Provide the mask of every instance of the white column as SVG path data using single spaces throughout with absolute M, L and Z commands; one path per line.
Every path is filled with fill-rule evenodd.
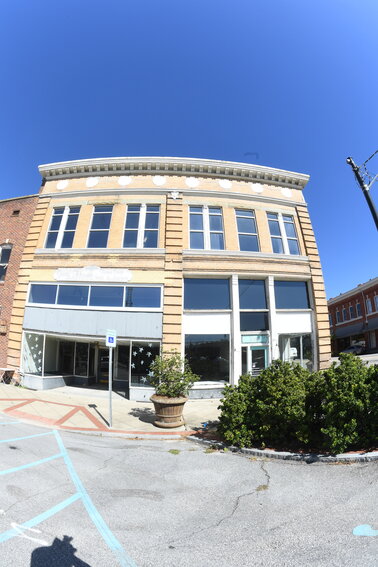
M 234 274 L 231 279 L 231 305 L 232 309 L 231 318 L 231 370 L 230 384 L 237 385 L 241 374 L 241 344 L 240 321 L 239 295 L 238 280 L 238 275 Z
M 274 277 L 269 275 L 268 280 L 268 285 L 267 294 L 269 313 L 269 322 L 271 342 L 270 349 L 270 355 L 271 361 L 275 359 L 279 358 L 279 349 L 277 328 L 276 321 L 276 309 L 274 287 Z

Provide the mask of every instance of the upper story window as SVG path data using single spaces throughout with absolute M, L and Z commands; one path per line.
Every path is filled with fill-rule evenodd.
M 375 311 L 378 311 L 378 295 L 375 295 L 374 298 L 375 307 Z
M 7 244 L 3 244 L 5 245 L 0 246 L 0 281 L 4 281 L 8 265 L 11 252 L 12 246 Z
M 239 247 L 241 251 L 259 251 L 259 245 L 256 225 L 255 214 L 253 210 L 236 209 L 235 211 L 238 231 L 239 243 Z
M 210 207 L 206 206 L 190 206 L 189 210 L 190 214 L 190 249 L 220 250 L 224 250 L 224 239 L 223 226 L 222 209 L 219 207 Z
M 184 278 L 184 309 L 211 310 L 223 310 L 231 308 L 230 301 L 229 279 L 213 279 L 191 278 Z
M 94 285 L 42 284 L 31 284 L 29 295 L 29 304 L 57 305 L 75 306 L 88 307 L 111 307 L 133 309 L 161 309 L 162 286 L 126 286 Z
M 275 280 L 274 285 L 275 291 L 276 309 L 306 309 L 310 308 L 307 286 L 307 283 L 303 281 L 281 281 Z
M 343 321 L 346 321 L 347 319 L 347 309 L 345 308 L 342 309 Z
M 107 246 L 108 237 L 113 207 L 112 205 L 96 205 L 93 212 L 92 223 L 89 235 L 87 247 L 90 248 L 106 248 Z
M 360 303 L 356 303 L 357 316 L 359 317 L 362 316 L 361 304 Z
M 54 208 L 49 230 L 47 236 L 45 247 L 48 248 L 71 248 L 73 241 L 76 227 L 80 210 L 79 206 L 62 207 Z
M 329 323 L 332 328 L 333 325 L 333 320 L 332 315 L 333 314 L 329 313 Z
M 142 204 L 140 205 L 128 205 L 127 208 L 123 246 L 127 248 L 157 248 L 158 244 L 159 222 L 159 205 L 150 205 Z
M 372 303 L 370 298 L 367 298 L 366 301 L 366 306 L 367 314 L 373 313 L 372 312 Z
M 350 319 L 354 319 L 356 317 L 355 310 L 354 306 L 352 305 L 350 306 L 349 307 L 349 313 Z
M 294 222 L 294 216 L 278 213 L 271 213 L 267 213 L 273 252 L 275 253 L 282 254 L 299 255 L 300 253 L 297 235 Z
M 339 310 L 337 308 L 336 313 L 336 322 L 339 323 L 341 322 L 341 315 Z

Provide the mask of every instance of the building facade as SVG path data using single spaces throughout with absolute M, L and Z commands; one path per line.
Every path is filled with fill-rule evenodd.
M 148 399 L 152 392 L 148 382 L 149 364 L 158 352 L 174 350 L 186 355 L 193 369 L 201 377 L 190 392 L 192 397 L 218 397 L 225 383 L 235 384 L 243 372 L 258 373 L 274 359 L 294 360 L 309 368 L 322 368 L 328 364 L 330 349 L 328 315 L 320 261 L 303 193 L 308 175 L 248 164 L 185 158 L 144 158 L 93 159 L 43 165 L 39 167 L 43 183 L 28 239 L 16 300 L 24 305 L 23 321 L 12 317 L 13 349 L 9 355 L 9 364 L 19 365 L 24 384 L 34 388 L 51 388 L 70 382 L 78 384 L 107 384 L 110 355 L 104 341 L 108 329 L 117 332 L 117 345 L 114 352 L 114 386 L 136 401 Z
M 0 367 L 5 368 L 7 365 L 7 361 L 9 337 L 9 328 L 15 292 L 21 260 L 30 225 L 38 199 L 37 195 L 8 199 L 0 201 Z
M 329 319 L 331 331 L 332 343 L 332 350 L 334 355 L 338 355 L 343 349 L 351 345 L 363 345 L 368 353 L 378 352 L 378 277 L 341 294 L 337 298 L 332 298 L 328 301 Z

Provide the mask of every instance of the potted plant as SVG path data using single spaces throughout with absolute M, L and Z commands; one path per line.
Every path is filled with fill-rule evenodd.
M 171 351 L 162 354 L 154 359 L 150 367 L 149 383 L 155 388 L 155 394 L 150 399 L 154 403 L 156 419 L 154 423 L 157 427 L 170 428 L 178 427 L 184 424 L 183 415 L 184 404 L 188 399 L 188 391 L 195 381 L 200 379 L 197 375 L 193 373 L 187 360 L 181 357 L 178 352 Z

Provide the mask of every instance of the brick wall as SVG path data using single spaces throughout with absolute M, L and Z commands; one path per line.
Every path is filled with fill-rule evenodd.
M 9 327 L 14 297 L 15 290 L 18 280 L 19 269 L 25 243 L 38 198 L 37 194 L 32 196 L 24 197 L 0 201 L 0 247 L 5 244 L 11 245 L 12 248 L 4 281 L 0 283 L 0 367 L 7 367 L 7 354 L 9 334 Z

